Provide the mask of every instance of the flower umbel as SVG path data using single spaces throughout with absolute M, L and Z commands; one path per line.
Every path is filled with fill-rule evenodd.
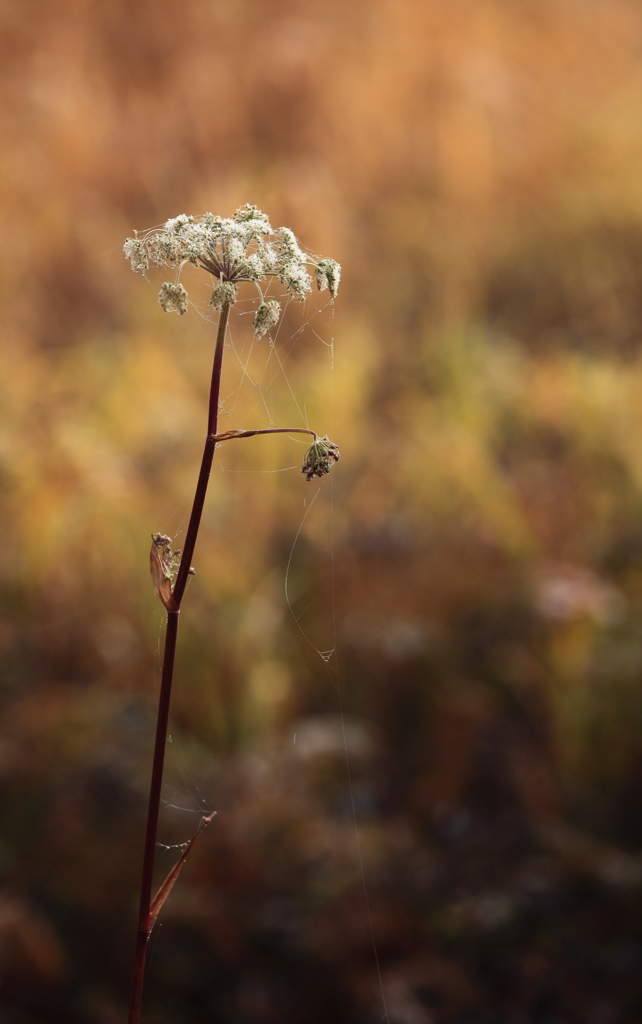
M 237 301 L 237 284 L 244 282 L 256 285 L 261 300 L 253 324 L 256 338 L 265 334 L 279 321 L 280 305 L 274 300 L 265 301 L 259 284 L 269 278 L 277 278 L 293 298 L 303 302 L 315 279 L 319 290 L 328 289 L 333 300 L 337 294 L 341 268 L 337 262 L 328 258 L 321 259 L 305 252 L 290 229 L 282 227 L 274 230 L 267 217 L 255 206 L 247 204 L 237 210 L 231 218 L 224 218 L 207 213 L 199 218 L 182 214 L 168 220 L 162 228 L 153 228 L 138 237 L 126 239 L 124 250 L 133 270 L 144 272 L 152 265 L 177 267 L 177 282 L 162 284 L 158 300 L 166 312 L 176 311 L 182 316 L 188 309 L 188 293 L 178 279 L 182 268 L 187 262 L 206 271 L 218 280 L 209 303 L 218 310 Z
M 338 447 L 335 443 L 331 442 L 328 437 L 317 437 L 306 453 L 301 472 L 305 474 L 308 482 L 316 477 L 320 477 L 330 472 L 333 463 L 339 462 L 340 455 Z

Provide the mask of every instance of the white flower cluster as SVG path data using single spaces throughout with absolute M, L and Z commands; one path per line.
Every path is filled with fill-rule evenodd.
M 162 228 L 149 230 L 140 237 L 126 239 L 124 251 L 134 271 L 145 271 L 151 264 L 181 267 L 188 262 L 205 270 L 218 280 L 210 301 L 213 308 L 220 309 L 236 301 L 238 283 L 247 282 L 257 285 L 261 301 L 255 315 L 253 326 L 255 336 L 260 337 L 279 321 L 281 306 L 274 300 L 265 301 L 258 282 L 271 277 L 277 277 L 290 295 L 302 302 L 311 289 L 313 274 L 319 290 L 328 289 L 333 299 L 337 294 L 341 268 L 335 260 L 317 259 L 302 251 L 292 231 L 286 228 L 273 229 L 267 217 L 254 206 L 247 204 L 237 210 L 232 218 L 222 218 L 208 213 L 198 219 L 183 214 L 168 220 Z M 160 290 L 159 300 L 165 312 L 175 311 L 182 315 L 187 311 L 187 292 L 181 284 L 165 283 Z

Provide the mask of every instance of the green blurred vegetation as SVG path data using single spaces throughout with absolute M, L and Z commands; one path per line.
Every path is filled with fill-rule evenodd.
M 641 1015 L 642 779 L 642 132 L 642 12 L 634 0 L 501 0 L 214 3 L 25 1 L 2 9 L 0 197 L 4 366 L 1 390 L 0 708 L 0 1018 L 8 1024 L 114 1024 L 123 1020 L 131 957 L 163 618 L 146 570 L 150 533 L 161 529 L 180 543 L 200 457 L 213 329 L 202 317 L 166 317 L 155 302 L 159 279 L 132 276 L 120 249 L 125 236 L 181 212 L 230 214 L 248 200 L 345 268 L 339 299 L 290 309 L 269 361 L 267 339 L 252 346 L 243 307 L 232 326 L 223 421 L 231 427 L 310 424 L 339 442 L 343 459 L 318 491 L 293 470 L 302 450 L 289 439 L 259 438 L 224 446 L 217 463 L 183 616 L 165 797 L 162 831 L 167 846 L 188 840 L 202 807 L 219 812 L 170 897 L 154 942 L 146 995 L 149 1024 L 370 1023 L 383 1015 L 344 755 L 344 729 L 374 936 L 392 1024 L 637 1024 Z M 245 387 L 242 361 L 262 388 Z

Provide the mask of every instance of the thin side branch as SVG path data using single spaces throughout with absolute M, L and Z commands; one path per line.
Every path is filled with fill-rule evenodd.
M 302 433 L 310 435 L 317 441 L 317 434 L 312 430 L 305 428 L 263 428 L 265 429 L 247 430 L 231 430 L 224 433 L 212 435 L 211 440 L 217 443 L 228 440 L 240 438 L 251 437 L 257 435 L 266 434 L 285 433 L 289 434 L 294 433 Z

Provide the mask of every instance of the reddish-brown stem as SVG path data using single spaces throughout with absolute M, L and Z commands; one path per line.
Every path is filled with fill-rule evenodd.
M 153 921 L 150 915 L 151 897 L 165 752 L 167 737 L 174 664 L 181 602 L 183 597 L 196 542 L 204 505 L 215 448 L 222 366 L 226 332 L 230 307 L 226 303 L 220 313 L 211 379 L 206 440 L 191 514 L 181 560 L 173 593 L 176 608 L 168 611 L 166 634 L 152 770 L 144 851 L 138 924 L 130 999 L 129 1024 L 139 1024 L 147 947 Z
M 149 923 L 155 850 L 162 785 L 164 758 L 167 735 L 174 661 L 180 612 L 168 611 L 165 646 L 153 760 L 140 896 L 139 913 L 130 1003 L 129 1024 L 139 1024 L 147 945 L 150 932 Z
M 195 496 L 180 564 L 173 593 L 176 604 L 180 607 L 188 577 L 201 519 L 216 443 L 215 437 L 217 429 L 221 374 L 225 339 L 230 307 L 227 303 L 221 310 L 218 327 L 210 390 L 207 433 Z

